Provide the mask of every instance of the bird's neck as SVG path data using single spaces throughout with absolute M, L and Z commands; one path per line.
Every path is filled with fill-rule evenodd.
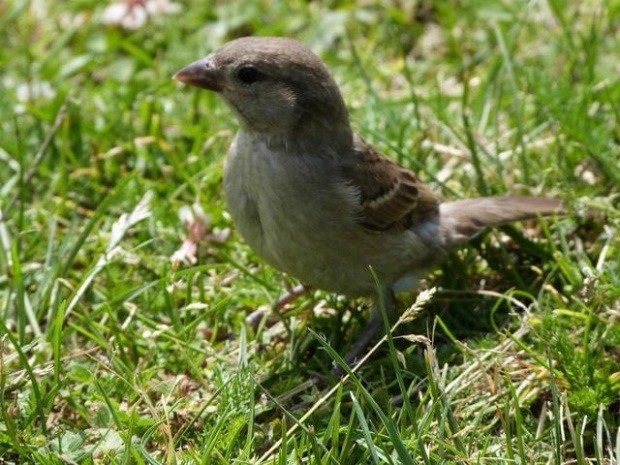
M 331 154 L 338 156 L 343 156 L 353 151 L 353 133 L 347 120 L 345 123 L 331 122 L 323 120 L 319 122 L 310 120 L 299 122 L 289 129 L 282 131 L 269 130 L 265 131 L 258 131 L 254 129 L 242 126 L 241 132 L 244 136 L 260 141 L 273 151 L 295 153 L 304 153 Z
M 292 132 L 298 141 L 311 149 L 317 150 L 321 148 L 327 149 L 341 156 L 352 151 L 353 145 L 353 133 L 349 121 L 348 111 L 336 84 L 330 80 L 322 89 L 321 93 L 316 91 L 303 93 L 297 97 L 297 106 L 296 117 L 291 127 Z
M 310 148 L 326 147 L 335 153 L 342 155 L 351 151 L 353 147 L 353 134 L 348 119 L 344 121 L 337 121 L 326 119 L 319 120 L 299 121 L 295 128 L 296 140 Z

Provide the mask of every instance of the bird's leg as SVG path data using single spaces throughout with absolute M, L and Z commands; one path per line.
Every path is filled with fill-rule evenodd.
M 305 293 L 306 293 L 308 288 L 303 285 L 296 285 L 290 292 L 279 298 L 276 304 L 278 310 L 284 309 L 286 305 L 294 301 Z M 260 323 L 267 312 L 263 309 L 257 309 L 246 317 L 246 322 L 256 331 Z M 274 323 L 278 321 L 277 318 L 272 318 L 265 323 L 267 327 L 273 326 Z M 283 315 L 287 313 L 286 311 L 281 311 L 278 315 Z
M 277 303 L 277 308 L 282 309 L 288 304 L 294 301 L 308 291 L 308 287 L 304 286 L 303 284 L 299 284 L 293 288 L 290 292 L 281 297 L 280 298 Z
M 362 334 L 343 358 L 343 359 L 350 367 L 354 366 L 359 354 L 363 352 L 371 341 L 380 330 L 383 325 L 383 320 L 380 300 L 377 298 L 373 304 L 370 321 Z M 387 289 L 384 293 L 384 303 L 388 318 L 391 320 L 394 313 L 395 305 L 395 300 L 393 292 Z M 336 377 L 341 377 L 344 373 L 343 368 L 338 365 L 334 365 L 332 372 Z

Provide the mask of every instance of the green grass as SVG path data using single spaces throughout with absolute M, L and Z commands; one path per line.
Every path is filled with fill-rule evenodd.
M 612 0 L 511 2 L 502 0 L 389 2 L 259 2 L 186 0 L 175 15 L 157 15 L 136 31 L 102 24 L 105 2 L 9 0 L 0 6 L 0 209 L 10 209 L 0 222 L 0 457 L 2 463 L 203 464 L 397 464 L 488 463 L 611 464 L 620 462 L 620 203 L 618 198 L 620 179 L 620 1 Z M 292 36 L 308 44 L 325 60 L 342 86 L 355 128 L 379 149 L 417 172 L 449 199 L 492 194 L 552 195 L 566 200 L 569 216 L 494 231 L 455 254 L 422 285 L 439 289 L 413 322 L 404 322 L 347 381 L 318 386 L 310 382 L 315 375 L 328 375 L 333 359 L 347 351 L 365 325 L 368 304 L 318 292 L 301 297 L 279 325 L 254 332 L 244 321 L 251 310 L 272 305 L 295 281 L 262 264 L 238 236 L 202 245 L 196 265 L 172 266 L 170 258 L 188 235 L 178 211 L 197 202 L 208 215 L 212 235 L 232 227 L 220 186 L 223 160 L 235 129 L 235 119 L 216 96 L 177 85 L 169 78 L 176 70 L 235 37 L 248 34 Z M 403 310 L 416 300 L 413 293 L 400 298 Z

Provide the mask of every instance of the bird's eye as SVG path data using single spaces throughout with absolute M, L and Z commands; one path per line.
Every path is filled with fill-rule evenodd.
M 246 84 L 251 84 L 259 80 L 261 74 L 255 67 L 251 66 L 244 66 L 238 70 L 237 75 L 240 81 Z

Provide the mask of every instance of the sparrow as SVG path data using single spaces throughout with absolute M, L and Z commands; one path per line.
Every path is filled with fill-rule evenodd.
M 549 198 L 512 196 L 479 198 L 446 202 L 412 172 L 376 150 L 352 130 L 346 106 L 338 86 L 325 65 L 310 49 L 294 39 L 273 37 L 246 37 L 231 41 L 214 53 L 183 68 L 174 75 L 175 80 L 219 94 L 236 116 L 240 126 L 226 157 L 223 180 L 229 211 L 238 231 L 252 249 L 268 264 L 313 287 L 352 297 L 364 296 L 374 299 L 372 315 L 367 327 L 344 358 L 351 365 L 383 325 L 379 297 L 383 294 L 385 307 L 390 314 L 395 308 L 394 293 L 413 288 L 424 275 L 431 271 L 454 249 L 491 227 L 562 212 L 562 201 Z M 372 269 L 381 283 L 378 290 Z

